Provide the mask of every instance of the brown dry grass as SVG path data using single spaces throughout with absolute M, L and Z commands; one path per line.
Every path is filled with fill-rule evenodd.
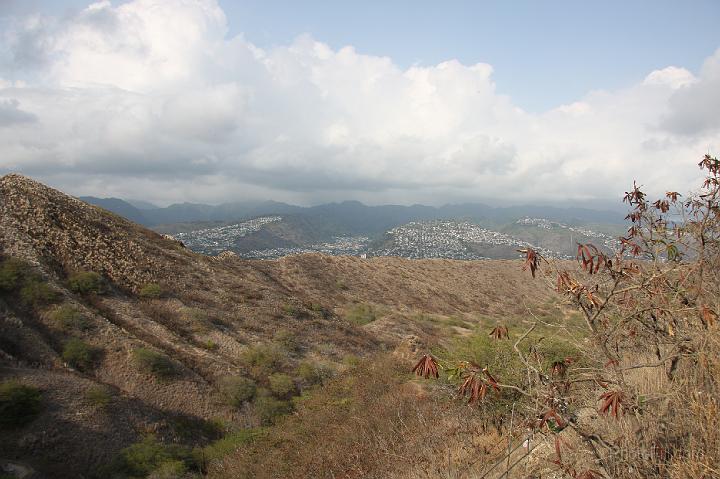
M 93 374 L 65 371 L 56 346 L 67 339 L 41 310 L 22 309 L 13 298 L 0 298 L 0 365 L 4 368 L 0 376 L 24 375 L 24 370 L 32 365 L 34 379 L 47 374 L 56 390 L 50 398 L 75 396 L 79 382 L 104 383 L 115 389 L 119 397 L 139 402 L 159 418 L 182 414 L 208 419 L 218 416 L 241 424 L 247 421 L 242 411 L 233 411 L 212 401 L 218 377 L 245 373 L 242 359 L 249 346 L 272 341 L 278 330 L 289 330 L 298 346 L 289 354 L 284 373 L 290 373 L 304 360 L 322 361 L 342 370 L 344 358 L 373 356 L 413 336 L 421 348 L 443 335 L 452 334 L 454 326 L 444 325 L 451 315 L 471 327 L 483 318 L 525 314 L 525 303 L 533 307 L 553 296 L 540 285 L 523 280 L 518 261 L 470 262 L 444 260 L 363 259 L 310 254 L 269 261 L 218 260 L 193 253 L 152 232 L 30 180 L 15 176 L 0 180 L 0 254 L 16 256 L 33 263 L 50 285 L 59 291 L 62 301 L 81 309 L 93 329 L 82 337 L 106 352 Z M 93 445 L 104 452 L 93 459 L 76 453 L 87 445 L 61 427 L 47 447 L 67 459 L 61 464 L 71 476 L 86 472 L 109 455 L 109 451 L 138 439 L 140 433 L 125 432 L 111 440 L 113 433 L 97 415 L 73 415 L 68 401 L 53 401 L 36 423 L 21 431 L 24 435 L 43 436 L 41 425 L 58 413 L 80 429 L 100 430 Z M 134 368 L 130 361 L 132 351 L 140 347 L 160 351 L 178 364 L 178 378 L 163 382 Z M 100 273 L 109 284 L 106 295 L 82 297 L 66 289 L 67 273 L 80 270 Z M 375 304 L 384 314 L 367 326 L 352 325 L 342 317 L 356 304 Z M 22 460 L 32 462 L 38 451 L 1 435 L 0 446 Z M 141 286 L 150 283 L 161 284 L 166 294 L 160 299 L 142 301 L 136 296 Z M 152 429 L 156 419 L 143 411 L 136 416 L 137 431 Z M 298 311 L 287 315 L 288 304 Z M 218 347 L 206 348 L 209 339 Z M 420 313 L 431 319 L 417 320 Z M 107 414 L 116 415 L 112 407 Z
M 469 425 L 482 423 L 479 411 L 452 399 L 447 392 L 411 379 L 407 372 L 408 364 L 391 355 L 385 355 L 373 361 L 366 361 L 299 403 L 297 414 L 269 431 L 263 438 L 213 466 L 209 478 L 406 478 L 471 477 L 485 462 L 501 439 L 496 433 Z

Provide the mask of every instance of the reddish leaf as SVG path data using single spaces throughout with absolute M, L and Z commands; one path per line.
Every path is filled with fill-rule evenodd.
M 427 379 L 432 375 L 435 379 L 439 378 L 438 364 L 435 358 L 431 354 L 426 354 L 421 358 L 412 370 L 417 376 L 421 376 Z
M 533 278 L 534 278 L 539 265 L 539 262 L 542 258 L 542 256 L 534 250 L 529 248 L 522 250 L 517 250 L 517 251 L 525 254 L 526 256 L 525 262 L 523 267 L 523 271 L 530 269 Z
M 711 309 L 704 305 L 703 304 L 700 311 L 702 320 L 705 325 L 709 327 L 714 325 L 715 322 L 718 318 L 718 314 Z
M 604 393 L 600 396 L 601 404 L 599 411 L 602 414 L 610 414 L 617 419 L 622 412 L 624 399 L 625 399 L 623 392 L 616 390 L 612 390 Z
M 498 325 L 489 333 L 489 337 L 496 339 L 496 340 L 507 339 L 509 338 L 509 335 L 508 330 L 506 326 Z

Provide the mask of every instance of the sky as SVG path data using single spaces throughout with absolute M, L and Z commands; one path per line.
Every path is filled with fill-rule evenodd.
M 248 199 L 269 199 L 304 204 L 356 199 L 369 203 L 435 204 L 492 199 L 514 203 L 536 201 L 570 204 L 616 201 L 635 179 L 657 195 L 667 189 L 687 190 L 697 185 L 699 157 L 720 149 L 720 2 L 420 1 L 307 2 L 287 1 L 144 0 L 91 2 L 79 0 L 0 0 L 0 175 L 15 170 L 74 194 L 144 199 L 161 204 L 184 201 L 215 203 Z

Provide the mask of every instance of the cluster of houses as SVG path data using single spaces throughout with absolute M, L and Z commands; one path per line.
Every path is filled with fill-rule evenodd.
M 439 221 L 413 222 L 394 228 L 387 233 L 388 240 L 385 247 L 373 252 L 373 255 L 384 256 L 398 256 L 410 258 L 442 258 L 471 260 L 486 258 L 477 252 L 477 245 L 494 246 L 507 246 L 517 249 L 532 248 L 537 250 L 545 256 L 557 256 L 554 252 L 540 248 L 507 234 L 487 229 L 470 222 L 463 222 L 443 220 Z
M 610 251 L 614 251 L 618 249 L 620 245 L 618 238 L 608 234 L 577 226 L 573 226 L 553 221 L 543 218 L 534 218 L 527 217 L 517 220 L 516 224 L 528 226 L 535 226 L 539 228 L 550 230 L 557 229 L 567 230 L 569 233 L 570 242 L 574 247 L 576 238 L 579 241 L 581 237 L 584 241 L 593 240 L 596 246 L 603 246 Z
M 257 259 L 272 259 L 295 254 L 317 252 L 332 255 L 347 255 L 363 257 L 374 256 L 392 256 L 410 258 L 443 258 L 467 260 L 485 259 L 487 251 L 493 251 L 493 257 L 519 257 L 517 250 L 532 248 L 547 257 L 569 258 L 576 241 L 594 239 L 597 246 L 604 246 L 612 251 L 617 245 L 617 239 L 607 234 L 576 226 L 572 226 L 542 218 L 523 218 L 516 221 L 516 225 L 553 230 L 562 230 L 568 233 L 569 246 L 565 252 L 554 251 L 531 243 L 510 234 L 491 230 L 474 223 L 466 221 L 443 220 L 412 222 L 389 230 L 378 247 L 371 248 L 371 239 L 365 236 L 338 236 L 327 242 L 293 247 L 284 247 L 239 251 L 234 247 L 240 238 L 257 231 L 269 224 L 282 221 L 281 216 L 265 216 L 232 225 L 199 230 L 177 234 L 175 238 L 193 251 L 214 255 L 233 250 L 244 258 Z
M 224 226 L 191 231 L 174 235 L 175 239 L 182 242 L 185 246 L 194 251 L 210 255 L 216 255 L 224 251 L 232 250 L 237 239 L 259 230 L 267 224 L 281 221 L 283 219 L 279 216 L 268 216 L 256 218 L 228 226 Z
M 275 248 L 259 250 L 253 250 L 248 252 L 242 253 L 243 257 L 251 259 L 272 259 L 290 255 L 313 252 L 331 255 L 345 255 L 367 257 L 368 246 L 370 242 L 370 238 L 363 236 L 339 236 L 328 242 L 313 244 L 306 247 Z

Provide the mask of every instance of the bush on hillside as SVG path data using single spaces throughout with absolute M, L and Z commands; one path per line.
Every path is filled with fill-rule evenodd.
M 72 338 L 66 342 L 63 348 L 62 355 L 63 360 L 73 367 L 83 371 L 86 371 L 92 368 L 99 352 L 87 343 L 78 338 Z
M 301 306 L 291 304 L 283 305 L 282 310 L 284 313 L 296 319 L 306 319 L 310 318 L 310 313 Z
M 163 293 L 163 291 L 160 285 L 156 283 L 150 283 L 143 285 L 140 289 L 138 293 L 141 298 L 146 299 L 157 299 L 161 297 Z
M 276 423 L 278 419 L 292 412 L 293 407 L 291 402 L 274 398 L 266 392 L 257 396 L 254 402 L 254 409 L 262 425 L 268 426 Z
M 11 291 L 19 287 L 23 279 L 29 270 L 29 265 L 25 262 L 16 258 L 10 257 L 3 260 L 0 264 L 0 290 Z
M 376 320 L 377 318 L 377 314 L 374 308 L 370 305 L 362 303 L 354 306 L 346 313 L 346 320 L 359 326 L 365 325 Z
M 37 279 L 31 279 L 24 284 L 20 291 L 20 298 L 27 305 L 35 307 L 40 307 L 51 303 L 57 299 L 58 293 L 51 286 L 44 282 Z
M 23 384 L 16 380 L 7 380 L 0 383 L 0 428 L 9 428 L 21 426 L 33 420 L 39 413 L 41 409 L 41 393 L 37 388 Z
M 111 468 L 116 472 L 123 473 L 131 477 L 147 477 L 152 473 L 167 474 L 170 470 L 181 474 L 187 470 L 187 466 L 193 464 L 190 450 L 184 447 L 176 445 L 167 445 L 159 442 L 153 435 L 146 437 L 141 441 L 124 448 L 119 454 Z M 178 477 L 176 476 L 164 476 L 168 477 Z
M 68 280 L 68 285 L 71 291 L 80 294 L 101 294 L 104 288 L 102 276 L 95 272 L 82 271 L 71 274 Z
M 138 348 L 133 351 L 133 362 L 140 371 L 155 375 L 156 377 L 165 379 L 170 378 L 178 374 L 178 367 L 172 360 L 163 353 L 144 348 Z
M 281 399 L 284 399 L 292 395 L 296 391 L 294 380 L 286 374 L 280 373 L 274 373 L 268 377 L 270 391 L 277 397 Z
M 302 361 L 297 368 L 297 374 L 306 386 L 309 386 L 322 383 L 331 378 L 335 375 L 335 370 L 329 365 L 322 363 L 310 361 Z
M 102 385 L 92 385 L 85 392 L 85 400 L 91 405 L 101 409 L 107 408 L 112 401 L 112 393 L 109 387 Z
M 283 367 L 287 359 L 286 353 L 276 345 L 264 343 L 251 346 L 244 351 L 241 356 L 241 361 L 256 379 L 264 378 Z
M 84 315 L 76 308 L 68 304 L 63 304 L 53 309 L 49 314 L 49 318 L 61 329 L 65 331 L 77 330 L 78 331 L 83 331 L 91 329 L 92 325 Z
M 220 460 L 236 451 L 241 447 L 250 443 L 262 434 L 258 429 L 242 429 L 238 431 L 233 432 L 218 440 L 202 448 L 197 448 L 192 452 L 196 462 L 201 465 L 201 469 L 205 470 L 209 463 Z
M 213 324 L 207 312 L 201 309 L 195 308 L 184 308 L 182 312 L 182 317 L 187 329 L 193 333 L 198 334 L 206 333 L 212 329 Z
M 223 436 L 224 432 L 228 426 L 222 420 L 218 419 L 207 420 L 191 416 L 179 416 L 171 420 L 171 425 L 176 436 L 183 442 L 195 442 L 218 439 Z
M 273 335 L 273 342 L 281 346 L 289 352 L 294 353 L 299 352 L 300 346 L 296 338 L 294 333 L 287 329 L 280 329 Z
M 170 460 L 162 463 L 146 477 L 149 479 L 181 479 L 187 477 L 186 475 L 188 468 L 184 461 L 180 460 Z
M 220 380 L 218 388 L 218 394 L 223 403 L 236 408 L 240 407 L 245 403 L 251 401 L 255 396 L 257 387 L 254 381 L 247 378 L 236 376 L 228 376 Z

